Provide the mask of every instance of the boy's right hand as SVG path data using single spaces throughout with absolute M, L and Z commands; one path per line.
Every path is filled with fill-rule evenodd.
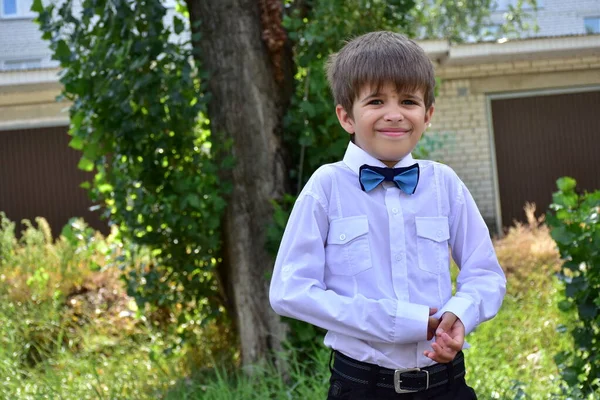
M 429 307 L 429 314 L 427 332 L 427 339 L 428 341 L 432 339 L 435 335 L 440 322 L 440 320 L 434 317 L 431 317 L 439 310 L 436 308 Z
M 454 314 L 450 312 L 447 312 L 442 315 L 436 336 L 436 341 L 431 344 L 433 351 L 424 351 L 425 356 L 439 363 L 446 363 L 451 362 L 462 348 L 464 343 L 465 331 L 465 327 L 461 320 Z

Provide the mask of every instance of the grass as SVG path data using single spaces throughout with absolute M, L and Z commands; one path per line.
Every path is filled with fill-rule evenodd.
M 473 347 L 468 352 L 468 381 L 484 399 L 509 399 L 520 398 L 533 399 L 564 398 L 560 395 L 559 372 L 553 358 L 555 354 L 572 347 L 572 340 L 567 333 L 559 333 L 561 327 L 573 324 L 573 317 L 559 311 L 558 302 L 563 298 L 561 285 L 554 275 L 560 267 L 560 259 L 547 227 L 534 217 L 534 208 L 530 207 L 525 209 L 528 216 L 528 224 L 517 224 L 511 228 L 505 237 L 495 243 L 498 258 L 508 276 L 507 293 L 502 308 L 494 319 L 482 325 L 466 339 Z
M 101 238 L 79 226 L 73 237 L 80 239 L 53 241 L 42 219 L 17 242 L 9 222 L 3 217 L 0 239 L 0 399 L 199 399 L 214 400 L 275 399 L 324 399 L 327 391 L 329 350 L 321 347 L 315 349 L 307 364 L 305 354 L 289 353 L 287 362 L 290 367 L 287 380 L 271 365 L 254 366 L 251 371 L 241 371 L 229 362 L 217 362 L 214 358 L 235 346 L 225 338 L 222 325 L 198 327 L 196 341 L 192 346 L 184 344 L 151 322 L 149 316 L 137 318 L 135 304 L 126 295 L 115 268 L 108 267 L 116 247 L 111 238 Z M 557 304 L 562 298 L 562 288 L 553 275 L 559 266 L 558 254 L 545 226 L 534 219 L 531 210 L 529 223 L 515 226 L 495 245 L 498 256 L 508 275 L 508 292 L 502 309 L 495 319 L 482 325 L 466 339 L 473 347 L 466 352 L 469 384 L 475 388 L 480 399 L 567 399 L 560 391 L 559 372 L 553 360 L 554 354 L 573 345 L 568 334 L 559 332 L 561 326 L 571 326 L 574 317 L 559 312 Z

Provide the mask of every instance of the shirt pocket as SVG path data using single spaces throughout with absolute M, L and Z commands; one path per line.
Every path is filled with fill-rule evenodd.
M 352 217 L 343 218 L 331 221 L 327 239 L 327 245 L 325 249 L 326 263 L 331 273 L 337 275 L 353 276 L 372 267 L 369 240 L 369 231 L 368 220 L 366 216 L 356 216 Z
M 450 237 L 447 217 L 415 217 L 417 237 L 417 245 L 419 265 L 419 269 L 435 274 L 441 274 L 447 266 L 449 261 L 448 256 L 448 241 Z

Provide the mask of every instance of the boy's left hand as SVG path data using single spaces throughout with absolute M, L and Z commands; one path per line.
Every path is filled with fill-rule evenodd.
M 456 315 L 450 312 L 446 312 L 442 316 L 436 332 L 436 341 L 432 345 L 433 351 L 425 351 L 424 355 L 433 360 L 439 363 L 447 363 L 452 361 L 460 350 L 461 350 L 464 343 L 465 331 L 464 325 Z

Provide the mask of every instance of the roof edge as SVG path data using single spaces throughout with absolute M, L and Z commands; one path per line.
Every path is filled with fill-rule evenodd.
M 477 63 L 489 63 L 529 59 L 541 59 L 577 55 L 600 54 L 600 35 L 584 35 L 574 36 L 565 36 L 521 39 L 515 40 L 508 40 L 501 42 L 485 42 L 462 44 L 451 44 L 446 40 L 427 40 L 418 42 L 432 60 L 442 65 L 463 65 Z

